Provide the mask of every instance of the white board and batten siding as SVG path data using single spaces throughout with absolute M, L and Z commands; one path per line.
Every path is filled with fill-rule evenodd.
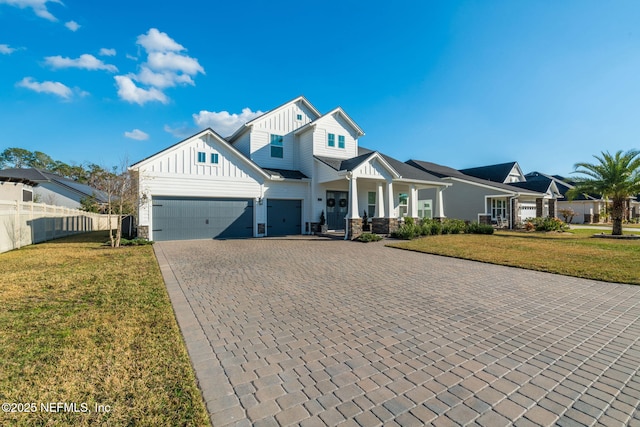
M 393 178 L 392 177 L 388 170 L 378 161 L 379 160 L 375 158 L 362 164 L 352 172 L 358 178 L 368 178 L 389 180 Z
M 243 199 L 251 198 L 256 199 L 262 197 L 262 188 L 265 178 L 229 147 L 215 138 L 205 134 L 197 136 L 142 162 L 139 166 L 141 184 L 140 188 L 141 198 L 147 202 L 139 208 L 139 225 L 152 227 L 151 212 L 154 197 L 165 196 L 212 198 L 225 197 Z M 210 158 L 213 153 L 218 154 L 218 164 L 212 164 Z M 205 162 L 198 162 L 198 152 L 205 152 Z
M 254 121 L 251 126 L 250 139 L 250 158 L 262 167 L 284 169 L 299 169 L 298 161 L 299 157 L 294 131 L 318 117 L 300 101 L 275 110 Z M 283 158 L 271 157 L 271 135 L 278 135 L 283 136 Z

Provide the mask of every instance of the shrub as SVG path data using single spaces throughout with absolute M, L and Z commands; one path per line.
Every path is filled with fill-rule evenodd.
M 472 222 L 465 226 L 465 233 L 470 234 L 485 234 L 489 235 L 494 233 L 494 229 L 491 225 L 487 224 L 480 224 L 476 222 Z
M 568 225 L 561 220 L 557 218 L 550 217 L 542 218 L 538 217 L 530 220 L 535 227 L 535 231 L 564 231 L 568 229 Z
M 421 233 L 421 228 L 415 225 L 412 221 L 408 223 L 405 220 L 405 223 L 399 226 L 397 230 L 391 233 L 391 237 L 408 240 L 418 237 Z
M 138 238 L 133 239 L 131 240 L 123 238 L 122 237 L 121 242 L 120 241 L 121 246 L 139 246 L 150 245 L 154 243 L 154 242 L 149 240 Z M 109 244 L 110 246 L 110 241 Z
M 466 225 L 463 220 L 453 219 L 445 219 L 442 223 L 442 234 L 459 234 L 465 231 Z
M 379 241 L 383 239 L 382 237 L 376 234 L 370 233 L 363 233 L 356 239 L 358 240 L 365 243 Z

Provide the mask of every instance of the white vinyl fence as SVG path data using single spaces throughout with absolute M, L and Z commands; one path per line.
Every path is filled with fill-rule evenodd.
M 41 203 L 23 202 L 12 200 L 0 200 L 0 253 L 24 246 L 74 234 L 109 229 L 107 215 L 97 214 L 69 208 L 49 205 Z M 117 217 L 112 217 L 111 228 L 116 228 L 117 222 Z

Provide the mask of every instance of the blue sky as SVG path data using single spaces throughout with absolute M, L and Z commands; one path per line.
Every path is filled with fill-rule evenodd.
M 366 131 L 359 144 L 403 160 L 413 158 L 461 168 L 518 160 L 524 171 L 569 174 L 577 161 L 591 161 L 594 153 L 640 148 L 640 28 L 640 1 L 354 1 L 301 2 L 297 1 L 244 2 L 194 1 L 168 2 L 146 1 L 0 0 L 0 149 L 16 146 L 44 152 L 67 163 L 91 162 L 111 167 L 127 157 L 133 163 L 209 126 L 225 135 L 254 115 L 303 94 L 323 113 L 339 105 Z

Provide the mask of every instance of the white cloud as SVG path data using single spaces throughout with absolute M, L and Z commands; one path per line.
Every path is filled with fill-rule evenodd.
M 0 54 L 10 54 L 16 51 L 16 49 L 15 48 L 11 48 L 9 45 L 5 44 L 0 44 Z
M 148 58 L 148 63 L 150 68 L 154 70 L 168 70 L 175 71 L 190 75 L 195 75 L 198 73 L 204 74 L 204 70 L 200 65 L 197 60 L 188 56 L 177 54 L 173 52 L 169 52 L 165 53 L 161 52 L 150 52 Z
M 48 20 L 54 22 L 59 20 L 49 12 L 47 8 L 47 3 L 51 3 L 64 4 L 59 0 L 0 0 L 0 4 L 6 4 L 24 9 L 25 8 L 31 8 L 37 16 Z
M 136 140 L 140 140 L 140 141 L 149 139 L 149 135 L 146 133 L 138 129 L 135 129 L 131 131 L 125 131 L 124 134 L 125 137 Z
M 219 134 L 224 137 L 229 136 L 241 126 L 245 123 L 264 113 L 260 111 L 254 112 L 248 108 L 244 108 L 240 114 L 231 114 L 227 111 L 215 112 L 211 112 L 204 110 L 192 115 L 195 123 L 201 128 L 210 127 Z
M 198 60 L 187 55 L 178 53 L 187 49 L 164 33 L 155 28 L 150 28 L 147 33 L 138 36 L 136 43 L 143 48 L 147 54 L 146 62 L 142 63 L 137 74 L 127 74 L 116 78 L 121 98 L 131 102 L 135 102 L 141 105 L 152 100 L 165 103 L 169 100 L 162 91 L 167 88 L 182 85 L 195 85 L 194 78 L 198 73 L 205 74 L 204 68 L 199 64 Z M 127 53 L 126 58 L 138 60 Z M 144 87 L 138 87 L 135 82 Z M 140 96 L 136 96 L 139 92 Z
M 140 72 L 134 77 L 140 83 L 162 89 L 175 86 L 179 83 L 193 85 L 195 84 L 191 77 L 187 75 L 179 75 L 173 72 L 155 72 L 143 65 Z
M 136 86 L 130 77 L 126 76 L 114 76 L 118 89 L 118 94 L 120 98 L 126 101 L 143 105 L 148 102 L 157 101 L 166 104 L 168 100 L 167 96 L 162 92 L 156 88 L 144 89 Z
M 69 21 L 65 23 L 65 27 L 66 27 L 73 32 L 76 32 L 81 26 L 77 23 L 74 21 Z
M 99 55 L 102 56 L 116 56 L 116 50 L 111 48 L 101 48 L 99 52 Z
M 65 85 L 59 82 L 46 81 L 42 82 L 38 82 L 34 81 L 32 77 L 26 77 L 16 84 L 17 86 L 26 88 L 34 91 L 40 93 L 47 93 L 56 95 L 66 99 L 70 99 L 73 93 L 71 89 Z
M 198 129 L 193 127 L 185 126 L 187 125 L 180 126 L 176 128 L 173 128 L 168 125 L 164 125 L 164 131 L 171 134 L 177 138 L 181 138 L 182 139 L 190 136 L 197 133 Z
M 47 64 L 54 68 L 78 68 L 90 70 L 106 70 L 112 72 L 116 72 L 119 70 L 114 65 L 106 64 L 92 55 L 88 54 L 82 54 L 79 58 L 75 59 L 59 56 L 54 56 L 46 57 L 45 60 Z
M 155 28 L 152 28 L 145 34 L 138 36 L 137 40 L 137 44 L 141 45 L 148 52 L 161 51 L 159 52 L 174 51 L 181 51 L 186 49 L 184 47 L 176 42 L 165 33 Z

